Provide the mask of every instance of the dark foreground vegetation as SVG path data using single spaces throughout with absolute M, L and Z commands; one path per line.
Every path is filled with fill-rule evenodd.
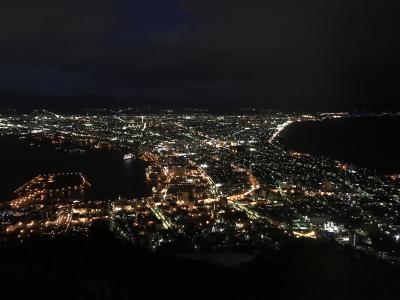
M 71 238 L 67 237 L 43 240 L 32 240 L 19 245 L 0 245 L 1 288 L 0 299 L 177 299 L 346 299 L 399 299 L 400 287 L 398 283 L 400 267 L 385 264 L 368 257 L 357 255 L 350 250 L 343 250 L 332 244 L 312 241 L 289 241 L 278 251 L 267 249 L 262 249 L 251 263 L 232 268 L 179 258 L 171 253 L 153 253 L 132 246 L 110 236 L 94 236 L 88 239 Z

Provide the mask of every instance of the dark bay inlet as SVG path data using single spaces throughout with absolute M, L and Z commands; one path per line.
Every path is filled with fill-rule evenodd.
M 54 146 L 35 143 L 31 145 L 30 141 L 24 140 L 20 140 L 16 137 L 10 136 L 0 137 L 0 163 L 2 174 L 2 182 L 0 186 L 0 201 L 11 200 L 13 191 L 27 181 L 40 174 L 56 173 L 61 172 L 82 172 L 93 186 L 88 193 L 89 198 L 95 200 L 103 200 L 120 196 L 132 198 L 143 196 L 146 190 L 145 177 L 145 165 L 143 161 L 137 160 L 123 160 L 123 154 L 116 151 L 102 150 L 72 151 L 57 150 Z
M 400 154 L 398 145 L 400 134 L 400 117 L 362 117 L 358 118 L 334 119 L 317 122 L 310 121 L 295 123 L 288 127 L 280 136 L 279 141 L 285 148 L 315 155 L 320 155 L 345 162 L 354 164 L 357 166 L 373 169 L 382 174 L 389 174 L 400 173 Z

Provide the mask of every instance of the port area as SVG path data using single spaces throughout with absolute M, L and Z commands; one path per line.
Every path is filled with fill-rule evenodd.
M 85 178 L 82 173 L 75 172 L 73 173 L 62 173 L 39 175 L 24 184 L 15 191 L 16 198 L 10 202 L 10 206 L 15 209 L 25 207 L 35 203 L 35 202 L 39 203 L 51 198 L 58 197 L 69 196 L 74 192 L 82 192 L 85 188 L 90 187 L 90 183 Z

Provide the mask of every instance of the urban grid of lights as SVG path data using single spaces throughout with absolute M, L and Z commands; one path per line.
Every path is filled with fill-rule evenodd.
M 400 239 L 398 216 L 400 211 L 400 175 L 381 176 L 371 171 L 329 159 L 286 150 L 279 143 L 279 134 L 294 122 L 315 121 L 336 118 L 356 118 L 358 114 L 342 113 L 284 114 L 270 111 L 264 112 L 246 111 L 232 115 L 217 115 L 201 111 L 179 112 L 169 111 L 147 114 L 126 110 L 112 112 L 100 111 L 82 114 L 62 115 L 44 111 L 38 111 L 25 115 L 0 115 L 0 134 L 16 136 L 34 145 L 49 142 L 62 151 L 83 152 L 89 149 L 108 149 L 120 151 L 122 159 L 129 160 L 139 158 L 147 162 L 146 177 L 152 194 L 140 199 L 118 198 L 105 201 L 84 199 L 79 195 L 91 185 L 82 173 L 39 175 L 16 190 L 16 198 L 2 205 L 1 214 L 1 232 L 4 239 L 16 239 L 21 241 L 35 234 L 54 236 L 67 233 L 87 234 L 95 220 L 107 222 L 111 231 L 130 242 L 155 249 L 182 239 L 188 242 L 185 247 L 194 251 L 212 251 L 242 247 L 255 247 L 266 244 L 279 247 L 277 235 L 296 238 L 331 239 L 396 263 L 400 262 L 400 256 L 393 250 Z

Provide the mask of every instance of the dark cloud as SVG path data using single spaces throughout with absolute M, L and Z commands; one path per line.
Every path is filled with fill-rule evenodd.
M 235 101 L 243 104 L 254 103 L 284 107 L 346 108 L 372 106 L 393 106 L 400 95 L 398 89 L 400 57 L 400 2 L 393 0 L 338 0 L 334 1 L 258 0 L 249 1 L 229 0 L 209 0 L 155 1 L 93 0 L 85 1 L 43 1 L 13 0 L 0 3 L 0 62 L 30 65 L 39 65 L 65 72 L 76 74 L 76 79 L 69 82 L 74 92 L 92 93 L 198 101 Z M 69 87 L 64 81 L 60 85 L 65 91 Z M 13 85 L 3 80 L 2 88 Z M 57 78 L 67 78 L 55 75 L 54 86 L 57 87 Z M 28 78 L 22 76 L 21 82 L 27 82 Z M 78 78 L 81 84 L 75 85 Z
M 99 0 L 86 0 L 84 1 L 72 0 L 67 1 L 63 0 L 56 1 L 46 0 L 37 1 L 17 0 L 4 0 L 1 2 L 0 19 L 0 37 L 2 41 L 15 41 L 36 42 L 37 40 L 70 38 L 74 40 L 82 40 L 87 38 L 91 39 L 95 36 L 100 35 L 109 30 L 112 19 L 110 13 L 111 1 Z
M 0 2 L 0 44 L 2 55 L 0 59 L 2 63 L 51 64 L 57 69 L 64 61 L 72 62 L 76 59 L 80 59 L 79 64 L 84 59 L 90 60 L 93 50 L 102 44 L 109 37 L 116 25 L 115 17 L 112 13 L 112 2 L 105 0 L 87 0 L 83 1 L 75 0 L 60 0 L 56 1 L 46 0 L 37 1 L 19 0 L 6 0 Z
M 398 1 L 347 0 L 327 1 L 310 0 L 305 2 L 292 0 L 252 1 L 198 1 L 190 0 L 185 2 L 188 10 L 193 16 L 192 31 L 192 41 L 198 51 L 203 52 L 201 66 L 207 66 L 207 77 L 215 79 L 221 78 L 237 83 L 239 96 L 259 98 L 277 102 L 319 105 L 320 103 L 333 105 L 337 102 L 347 103 L 383 101 L 396 99 L 400 94 L 395 91 L 398 78 L 400 38 L 400 23 L 398 19 L 400 5 Z

